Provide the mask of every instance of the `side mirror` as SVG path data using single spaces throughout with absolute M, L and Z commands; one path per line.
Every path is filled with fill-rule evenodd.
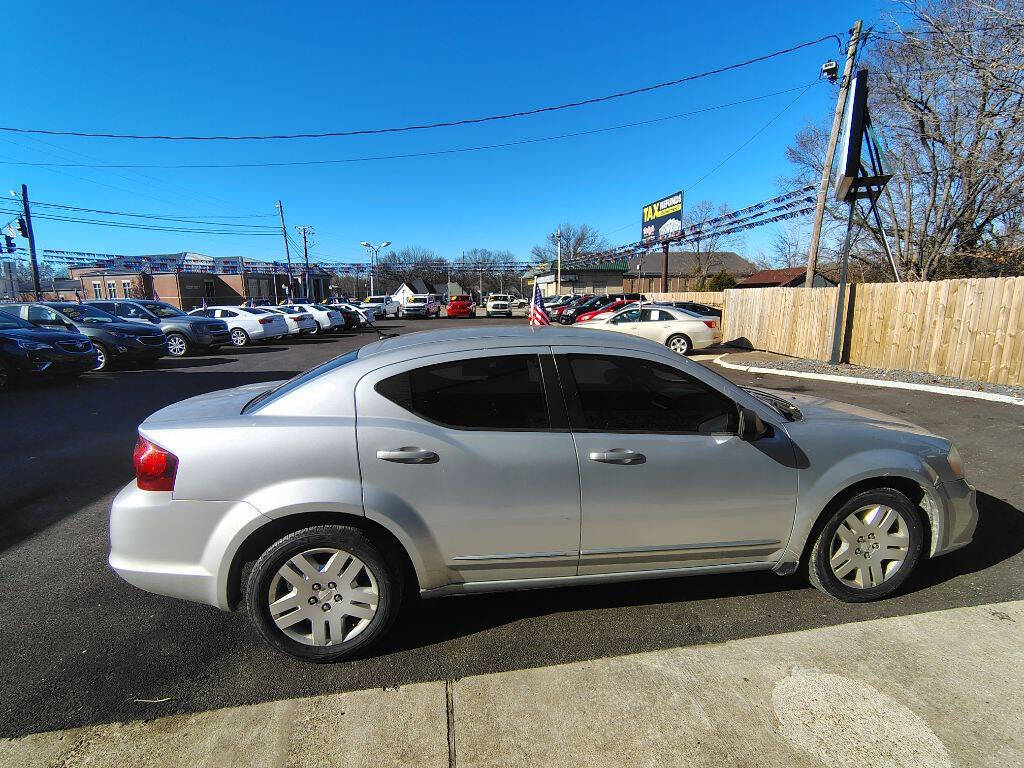
M 745 441 L 752 442 L 757 440 L 766 435 L 771 430 L 754 411 L 748 408 L 740 407 L 739 411 L 738 434 L 741 439 Z

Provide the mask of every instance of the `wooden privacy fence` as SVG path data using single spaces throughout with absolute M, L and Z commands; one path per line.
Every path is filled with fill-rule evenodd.
M 899 284 L 863 284 L 854 286 L 852 322 L 848 344 L 850 363 L 872 367 L 905 369 L 1003 384 L 1024 384 L 1024 277 L 967 279 Z
M 856 284 L 849 290 L 844 323 L 844 360 L 857 365 L 918 371 L 1005 384 L 1024 384 L 1024 276 L 908 283 Z M 826 360 L 830 357 L 837 288 L 784 288 L 732 289 L 725 291 L 723 333 L 724 342 L 799 357 Z
M 752 288 L 727 290 L 723 318 L 723 340 L 727 343 L 775 352 L 791 356 L 818 359 L 828 359 L 831 349 L 831 337 L 837 288 L 816 288 L 809 290 L 798 288 Z

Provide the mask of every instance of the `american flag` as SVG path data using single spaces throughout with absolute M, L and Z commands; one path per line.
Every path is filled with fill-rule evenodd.
M 529 322 L 531 326 L 546 326 L 551 325 L 545 309 L 543 299 L 540 290 L 539 285 L 535 284 L 535 287 L 529 313 Z

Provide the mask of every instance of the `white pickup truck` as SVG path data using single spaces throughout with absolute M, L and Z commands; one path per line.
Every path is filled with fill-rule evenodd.
M 373 310 L 374 317 L 380 319 L 385 319 L 398 316 L 401 304 L 389 295 L 378 295 L 368 297 L 357 305 L 362 309 L 368 309 Z

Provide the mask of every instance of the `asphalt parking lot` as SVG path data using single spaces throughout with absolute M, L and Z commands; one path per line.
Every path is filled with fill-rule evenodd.
M 306 664 L 272 651 L 251 632 L 244 616 L 141 592 L 120 580 L 107 568 L 107 514 L 112 496 L 132 478 L 131 456 L 136 426 L 151 411 L 194 394 L 256 382 L 282 379 L 377 338 L 372 332 L 220 351 L 211 356 L 162 360 L 156 370 L 120 370 L 87 376 L 75 383 L 15 388 L 0 398 L 3 452 L 0 474 L 0 609 L 4 617 L 4 652 L 0 661 L 0 736 L 7 737 L 73 726 L 207 710 L 227 706 L 349 690 L 386 687 L 752 637 L 947 608 L 981 605 L 1024 598 L 1024 408 L 962 398 L 718 370 L 739 383 L 831 397 L 900 416 L 956 440 L 970 480 L 979 489 L 981 518 L 973 545 L 922 567 L 898 597 L 858 606 L 836 602 L 808 586 L 801 578 L 755 573 L 440 599 L 413 604 L 376 654 L 330 667 Z M 482 319 L 388 322 L 399 333 L 454 324 L 509 322 Z

